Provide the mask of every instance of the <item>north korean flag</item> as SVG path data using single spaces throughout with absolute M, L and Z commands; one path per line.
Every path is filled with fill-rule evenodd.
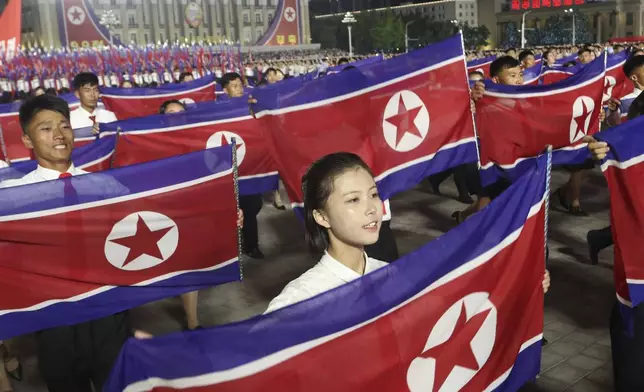
M 545 68 L 544 68 L 543 64 L 539 62 L 533 66 L 524 70 L 523 76 L 524 78 L 524 85 L 538 85 L 540 82 L 542 73 Z
M 596 138 L 607 142 L 611 148 L 609 154 L 601 166 L 603 172 L 607 180 L 610 194 L 610 213 L 613 238 L 615 243 L 614 250 L 614 274 L 617 298 L 621 304 L 623 309 L 635 307 L 644 302 L 644 266 L 642 262 L 642 254 L 644 254 L 644 243 L 642 236 L 644 229 L 644 117 L 641 116 L 626 123 L 597 134 Z M 621 314 L 627 315 L 628 311 Z
M 161 105 L 168 100 L 178 100 L 188 104 L 199 102 L 210 101 L 215 100 L 215 88 L 216 82 L 213 76 L 211 75 L 189 82 L 172 85 L 165 85 L 157 87 L 130 89 L 114 88 L 101 88 L 101 98 L 107 109 L 115 113 L 116 117 L 121 120 L 151 115 L 158 113 Z
M 553 146 L 553 165 L 583 163 L 590 156 L 581 138 L 596 133 L 599 129 L 599 118 L 604 88 L 605 58 L 601 57 L 590 63 L 574 76 L 555 84 L 536 86 L 512 86 L 496 84 L 487 80 L 485 96 L 477 102 L 476 108 L 477 128 L 480 139 L 480 156 L 482 171 L 482 181 L 487 184 L 493 182 L 500 175 L 515 179 L 527 164 L 526 159 L 535 157 L 549 145 Z
M 310 81 L 289 80 L 273 85 L 256 89 L 253 95 L 259 102 L 254 106 L 257 117 L 265 121 L 273 154 L 277 163 L 281 178 L 287 186 L 292 201 L 298 202 L 302 200 L 300 183 L 302 176 L 311 163 L 327 154 L 340 151 L 349 151 L 360 155 L 376 175 L 381 195 L 385 199 L 398 192 L 410 188 L 426 177 L 464 163 L 477 161 L 476 147 L 461 37 L 457 35 L 447 40 L 396 58 L 345 71 L 323 78 Z
M 22 161 L 31 159 L 30 149 L 29 151 L 22 142 L 22 129 L 19 122 L 19 111 L 21 102 L 6 104 L 0 104 L 0 143 L 4 142 L 5 148 L 0 148 L 0 159 L 7 161 Z M 79 100 L 72 94 L 65 94 L 60 97 L 67 101 L 71 111 L 79 106 Z M 6 157 L 3 151 L 6 147 Z
M 262 122 L 256 120 L 250 115 L 247 97 L 214 102 L 206 102 L 198 104 L 185 112 L 165 115 L 156 115 L 100 125 L 106 135 L 121 130 L 113 167 L 120 167 L 224 145 L 236 143 L 239 168 L 239 190 L 241 195 L 258 194 L 277 189 L 279 180 L 276 165 L 270 152 Z
M 115 150 L 117 135 L 111 135 L 80 147 L 74 148 L 72 155 L 72 160 L 77 168 L 91 172 L 95 172 L 105 170 L 110 167 L 110 160 Z M 0 182 L 10 179 L 16 179 L 21 178 L 30 172 L 36 169 L 38 164 L 36 160 L 28 160 L 14 163 L 9 167 L 0 169 Z
M 124 347 L 106 386 L 106 391 L 254 391 L 277 390 L 317 392 L 322 391 L 515 391 L 539 373 L 543 322 L 543 280 L 545 252 L 545 214 L 547 157 L 541 157 L 526 174 L 486 208 L 443 236 L 381 269 L 310 299 L 248 321 L 190 333 L 179 333 L 147 340 L 129 340 Z
M 55 326 L 69 325 L 109 315 L 156 300 L 240 279 L 238 259 L 237 217 L 232 164 L 232 146 L 217 148 L 134 166 L 16 187 L 0 189 L 0 328 L 0 340 Z
M 603 101 L 605 102 L 612 98 L 620 99 L 626 95 L 632 93 L 634 88 L 633 84 L 626 76 L 623 70 L 623 66 L 630 56 L 630 51 L 624 51 L 619 53 L 607 56 L 607 66 L 605 80 L 605 89 Z
M 467 62 L 467 70 L 468 74 L 475 71 L 479 71 L 483 73 L 485 78 L 490 78 L 490 69 L 491 63 L 498 57 L 495 55 L 492 56 L 490 56 L 483 58 L 474 60 Z

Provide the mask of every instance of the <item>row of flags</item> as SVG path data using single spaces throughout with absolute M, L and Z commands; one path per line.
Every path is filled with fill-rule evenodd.
M 485 209 L 444 235 L 382 269 L 305 301 L 246 321 L 187 334 L 172 334 L 148 340 L 128 340 L 106 385 L 106 391 L 259 391 L 267 388 L 294 391 L 408 390 L 413 391 L 515 391 L 539 373 L 543 324 L 543 288 L 546 206 L 549 190 L 547 180 L 549 157 L 546 153 L 537 160 L 527 173 Z
M 216 70 L 224 73 L 230 70 L 244 69 L 244 61 L 240 45 L 219 44 L 213 45 L 194 43 L 190 45 L 176 45 L 118 46 L 84 49 L 63 49 L 19 51 L 12 58 L 5 58 L 0 51 L 0 89 L 5 91 L 18 90 L 28 91 L 39 86 L 56 88 L 69 87 L 74 75 L 83 72 L 91 72 L 96 74 L 102 82 L 106 76 L 119 84 L 123 80 L 134 80 L 135 74 L 147 74 L 155 78 L 156 83 L 169 82 L 176 78 L 175 73 L 188 72 L 200 75 L 210 74 Z M 172 74 L 172 78 L 167 80 L 166 74 Z
M 240 194 L 264 193 L 281 177 L 295 206 L 301 205 L 300 177 L 312 161 L 331 152 L 348 151 L 359 154 L 373 169 L 383 199 L 414 186 L 427 176 L 469 162 L 479 162 L 475 129 L 480 134 L 480 161 L 502 166 L 523 158 L 523 167 L 515 175 L 514 185 L 487 208 L 437 240 L 381 270 L 308 301 L 245 322 L 185 335 L 177 334 L 146 341 L 131 341 L 125 346 L 107 390 L 199 390 L 214 385 L 223 390 L 252 390 L 278 384 L 296 390 L 353 390 L 372 386 L 416 390 L 514 390 L 538 374 L 543 316 L 542 287 L 549 168 L 560 151 L 576 147 L 585 160 L 589 153 L 578 145 L 579 125 L 587 135 L 596 131 L 608 60 L 599 59 L 568 79 L 548 86 L 491 86 L 476 108 L 477 127 L 471 110 L 461 35 L 422 50 L 311 81 L 293 79 L 256 89 L 252 117 L 245 98 L 199 103 L 182 114 L 133 118 L 101 126 L 100 137 L 77 148 L 73 158 L 77 165 L 97 172 L 83 176 L 0 190 L 0 340 L 58 325 L 73 324 L 204 287 L 241 279 L 237 240 L 234 145 L 237 157 Z M 0 170 L 0 178 L 24 173 L 33 162 L 22 162 Z M 368 370 L 337 378 L 358 361 L 369 364 Z M 126 101 L 135 108 L 144 99 L 115 94 L 108 99 Z M 531 124 L 546 113 L 553 118 L 532 129 Z M 627 279 L 640 280 L 626 266 Z M 179 87 L 165 98 L 186 93 Z M 517 144 L 509 130 L 523 138 Z M 555 152 L 541 154 L 549 144 Z M 494 136 L 495 147 L 484 144 Z M 637 127 L 636 120 L 621 127 Z

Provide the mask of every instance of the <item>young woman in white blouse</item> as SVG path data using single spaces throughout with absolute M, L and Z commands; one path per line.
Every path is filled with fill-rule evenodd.
M 320 261 L 301 276 L 288 284 L 278 296 L 271 301 L 265 314 L 307 299 L 351 281 L 387 265 L 385 262 L 367 257 L 364 247 L 375 243 L 378 239 L 382 218 L 382 202 L 379 197 L 374 178 L 368 166 L 357 155 L 343 152 L 328 155 L 313 163 L 302 179 L 306 233 L 307 242 L 313 252 L 324 252 Z M 549 273 L 546 271 L 543 282 L 544 293 L 548 290 L 550 283 Z
M 363 246 L 374 244 L 378 239 L 382 218 L 382 205 L 373 176 L 369 168 L 358 155 L 348 153 L 335 153 L 323 157 L 312 165 L 302 179 L 306 233 L 306 239 L 312 251 L 316 253 L 325 252 L 317 264 L 294 281 L 290 282 L 278 296 L 270 303 L 266 313 L 304 300 L 358 278 L 365 274 L 387 265 L 385 262 L 367 257 Z

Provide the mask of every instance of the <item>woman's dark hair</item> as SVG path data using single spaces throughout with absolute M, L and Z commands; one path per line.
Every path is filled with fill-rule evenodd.
M 45 90 L 45 93 L 51 95 L 56 96 L 57 94 L 56 89 L 50 87 Z
M 345 152 L 339 152 L 324 156 L 312 164 L 302 178 L 302 190 L 304 202 L 304 214 L 306 233 L 306 240 L 312 252 L 317 253 L 323 252 L 329 246 L 329 239 L 327 230 L 316 222 L 313 216 L 313 212 L 324 208 L 329 197 L 333 191 L 333 186 L 334 180 L 348 170 L 361 168 L 373 175 L 367 164 L 356 154 Z

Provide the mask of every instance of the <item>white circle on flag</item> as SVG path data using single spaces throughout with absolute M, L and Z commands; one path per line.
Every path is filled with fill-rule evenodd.
M 455 365 L 441 385 L 434 386 L 436 371 L 437 359 L 430 356 L 425 357 L 419 356 L 412 361 L 407 372 L 407 383 L 411 392 L 437 391 L 442 392 L 458 392 L 472 379 L 485 364 L 491 355 L 495 343 L 497 320 L 497 310 L 495 306 L 489 299 L 489 292 L 476 292 L 468 295 L 454 303 L 440 318 L 433 327 L 428 337 L 424 348 L 421 354 L 425 353 L 447 342 L 451 339 L 462 312 L 465 311 L 466 324 L 475 316 L 487 312 L 484 320 L 470 342 L 471 353 L 474 357 L 478 366 L 478 370 L 474 370 Z
M 242 138 L 238 134 L 228 131 L 218 131 L 209 137 L 206 143 L 206 148 L 221 147 L 219 146 L 232 144 L 232 140 L 234 139 L 237 146 L 237 164 L 239 168 L 242 164 L 246 153 L 246 144 Z
M 382 122 L 384 138 L 387 144 L 396 151 L 401 152 L 405 152 L 413 150 L 423 142 L 429 131 L 430 127 L 430 117 L 427 109 L 421 98 L 415 93 L 409 90 L 403 90 L 394 94 L 389 100 L 385 108 Z
M 84 23 L 86 17 L 86 13 L 85 12 L 81 7 L 77 6 L 71 6 L 67 11 L 67 18 L 69 22 L 75 25 L 80 25 Z
M 194 100 L 186 97 L 187 98 L 182 98 L 178 100 L 185 105 L 192 105 L 196 104 Z
M 604 82 L 604 88 L 605 92 L 603 96 L 603 101 L 601 102 L 605 103 L 612 97 L 612 93 L 614 88 L 615 87 L 617 82 L 615 78 L 612 76 L 606 76 Z
M 284 17 L 286 21 L 291 22 L 295 21 L 296 17 L 296 12 L 294 8 L 289 6 L 288 8 L 287 6 L 284 12 Z
M 137 271 L 154 267 L 166 261 L 173 255 L 177 248 L 179 240 L 179 229 L 175 222 L 165 215 L 150 211 L 140 211 L 127 216 L 115 224 L 106 239 L 104 251 L 107 261 L 118 269 L 129 271 Z
M 570 124 L 570 138 L 569 140 L 571 144 L 582 139 L 583 137 L 587 135 L 589 129 L 592 116 L 595 106 L 594 100 L 590 97 L 586 96 L 579 96 L 573 104 L 572 117 Z

